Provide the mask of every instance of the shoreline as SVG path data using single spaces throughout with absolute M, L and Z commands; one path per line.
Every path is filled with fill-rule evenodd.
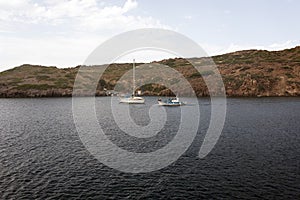
M 30 97 L 0 97 L 0 99 L 47 99 L 66 98 L 70 98 L 68 99 L 75 98 L 88 98 L 92 97 L 99 98 L 106 98 L 110 97 L 119 98 L 119 96 L 110 96 L 106 95 L 102 96 L 74 96 L 70 95 L 72 96 L 48 96 Z M 228 95 L 224 96 L 227 98 L 234 99 L 258 99 L 277 98 L 300 98 L 300 96 L 259 96 L 261 97 L 253 96 L 226 96 Z M 153 96 L 148 95 L 146 96 L 141 96 L 144 97 L 162 97 L 160 98 L 175 97 L 173 96 L 165 96 L 151 95 Z M 203 98 L 207 99 L 212 98 L 209 96 L 197 96 L 196 98 L 200 99 Z M 181 96 L 178 98 L 193 98 L 195 97 L 187 96 Z M 221 96 L 213 96 L 216 98 L 224 98 Z

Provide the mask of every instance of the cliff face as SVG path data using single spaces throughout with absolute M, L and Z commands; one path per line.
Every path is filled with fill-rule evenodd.
M 300 47 L 279 51 L 274 51 L 250 50 L 231 53 L 212 57 L 221 74 L 226 90 L 227 96 L 300 96 Z M 47 97 L 72 96 L 73 85 L 79 67 L 63 69 L 53 67 L 48 67 L 29 65 L 23 65 L 0 73 L 0 97 Z M 189 81 L 198 96 L 209 96 L 208 90 L 201 76 L 209 77 L 214 75 L 214 71 L 203 71 L 202 76 L 184 59 L 168 59 L 153 63 L 158 63 L 167 65 L 182 73 L 185 78 Z M 96 92 L 97 96 L 105 95 L 104 88 L 109 90 L 114 88 L 117 82 L 123 74 L 132 68 L 132 63 L 124 64 L 111 64 L 107 69 L 98 84 Z M 161 85 L 153 84 L 148 84 L 140 88 L 145 95 L 171 95 L 172 93 L 168 89 Z M 94 95 L 94 91 L 90 90 L 89 84 L 90 77 L 83 75 L 79 77 L 85 85 L 79 95 Z M 193 62 L 197 62 L 204 66 L 209 64 L 209 58 L 193 58 Z M 93 67 L 86 67 L 87 70 L 93 70 Z M 184 87 L 181 92 L 184 94 Z M 97 68 L 102 66 L 93 66 Z

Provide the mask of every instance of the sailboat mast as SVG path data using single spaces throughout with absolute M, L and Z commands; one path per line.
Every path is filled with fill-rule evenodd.
M 134 97 L 135 93 L 135 59 L 133 59 L 133 93 L 132 93 Z

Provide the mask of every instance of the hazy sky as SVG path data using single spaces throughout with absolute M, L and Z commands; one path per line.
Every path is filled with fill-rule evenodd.
M 195 41 L 206 50 L 209 55 L 214 55 L 244 49 L 256 48 L 261 49 L 276 50 L 293 47 L 299 45 L 300 27 L 298 21 L 300 17 L 300 0 L 212 0 L 208 1 L 194 0 L 187 1 L 165 0 L 113 0 L 109 1 L 87 0 L 71 0 L 67 1 L 59 0 L 46 0 L 42 1 L 32 0 L 0 0 L 0 71 L 26 63 L 46 65 L 54 65 L 60 67 L 70 67 L 82 64 L 91 51 L 107 39 L 122 32 L 139 28 L 152 27 L 170 29 L 183 34 Z M 137 61 L 147 61 L 158 58 L 153 53 L 153 57 L 141 58 Z

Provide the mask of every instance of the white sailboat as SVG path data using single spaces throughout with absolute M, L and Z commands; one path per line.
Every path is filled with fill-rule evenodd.
M 120 98 L 120 103 L 136 104 L 143 104 L 145 103 L 145 99 L 143 97 L 135 96 L 135 60 L 133 60 L 133 91 L 131 96 L 125 97 Z

